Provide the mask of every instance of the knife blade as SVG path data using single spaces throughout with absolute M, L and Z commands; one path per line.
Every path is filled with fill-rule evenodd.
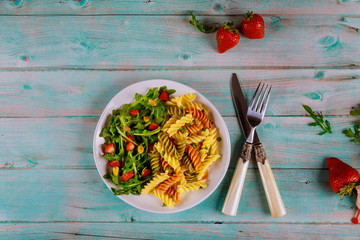
M 233 101 L 236 110 L 238 121 L 239 119 L 241 129 L 245 136 L 245 138 L 249 135 L 251 127 L 250 126 L 246 118 L 247 112 L 248 107 L 244 96 L 239 82 L 236 73 L 232 73 L 231 84 L 231 90 Z M 255 131 L 253 143 L 255 145 L 260 144 L 260 140 L 257 134 L 256 129 Z

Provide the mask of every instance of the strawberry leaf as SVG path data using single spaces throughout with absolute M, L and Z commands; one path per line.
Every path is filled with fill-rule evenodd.
M 217 27 L 217 23 L 213 23 L 211 28 L 205 28 L 203 24 L 200 24 L 198 20 L 196 18 L 192 11 L 190 11 L 190 16 L 191 14 L 192 19 L 189 23 L 194 26 L 201 32 L 207 34 L 211 33 L 215 31 Z

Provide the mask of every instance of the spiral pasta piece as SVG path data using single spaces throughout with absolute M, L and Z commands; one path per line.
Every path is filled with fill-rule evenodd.
M 204 129 L 204 131 L 200 131 L 197 135 L 188 135 L 190 136 L 186 139 L 186 143 L 189 144 L 193 144 L 191 143 L 197 144 L 204 140 L 205 140 L 205 139 L 209 134 L 209 129 Z
M 193 165 L 192 161 L 188 155 L 184 155 L 182 159 L 182 161 L 187 168 L 190 172 L 194 172 L 196 171 Z
M 186 137 L 182 136 L 174 141 L 176 141 L 176 148 L 179 154 L 179 158 L 184 155 L 184 154 L 186 147 Z
M 188 131 L 192 134 L 196 134 L 202 130 L 203 126 L 200 122 L 199 124 L 186 125 L 186 127 L 187 131 Z
M 156 174 L 160 172 L 160 157 L 161 159 L 160 153 L 156 150 L 154 149 L 150 154 L 149 152 L 149 156 L 151 156 L 150 163 L 153 175 L 154 174 Z
M 160 199 L 166 206 L 171 208 L 174 207 L 174 203 L 172 198 L 167 194 L 163 193 L 156 189 L 154 189 L 151 193 Z
M 173 115 L 181 117 L 187 114 L 186 113 L 186 112 L 183 107 L 181 110 L 180 108 L 176 106 L 173 106 L 169 108 L 168 107 L 167 112 L 169 115 Z
M 175 203 L 176 203 L 180 201 L 179 197 L 179 193 L 177 191 L 174 187 L 170 187 L 166 192 L 167 195 L 172 198 Z
M 164 193 L 172 186 L 176 183 L 180 181 L 183 175 L 181 171 L 178 171 L 178 172 L 170 176 L 170 178 L 169 178 L 160 184 L 157 188 L 159 192 Z
M 154 146 L 155 150 L 156 148 L 158 152 L 159 152 L 166 162 L 168 162 L 171 167 L 175 170 L 180 166 L 180 164 L 178 160 L 173 156 L 168 153 L 166 149 L 162 146 L 161 142 L 157 142 Z
M 171 125 L 175 123 L 178 118 L 176 117 L 178 116 L 173 116 L 171 117 L 166 121 L 161 130 L 161 131 L 166 132 Z
M 198 171 L 197 176 L 197 177 L 199 180 L 204 178 L 204 177 L 206 173 L 206 172 L 212 163 L 219 159 L 220 157 L 220 155 L 210 155 L 206 157 L 204 162 L 201 164 L 203 164 L 202 168 Z
M 189 101 L 185 103 L 186 106 L 185 106 L 187 109 L 192 107 L 197 109 L 201 111 L 203 111 L 203 110 L 207 113 L 211 112 L 210 111 L 209 108 L 208 108 L 205 106 L 199 103 L 193 101 Z
M 197 95 L 193 93 L 189 93 L 191 94 L 188 94 L 172 98 L 170 101 L 169 105 L 175 105 L 179 107 L 185 107 L 187 102 L 190 102 L 195 100 L 196 96 Z
M 199 171 L 201 169 L 202 165 L 199 153 L 198 152 L 193 146 L 189 145 L 187 145 L 186 150 L 187 153 L 192 162 L 193 165 L 196 171 Z
M 165 159 L 163 158 L 160 159 L 161 166 L 163 171 L 173 172 L 174 170 L 167 161 L 163 160 Z
M 177 150 L 175 145 L 171 142 L 167 133 L 165 132 L 160 132 L 158 136 L 159 141 L 162 143 L 163 148 L 165 148 L 168 153 L 177 158 L 180 156 Z
M 178 189 L 179 194 L 181 195 L 185 192 L 192 191 L 196 190 L 200 188 L 205 188 L 207 187 L 207 183 L 206 185 L 205 180 L 201 180 L 203 181 L 200 181 L 189 183 L 185 185 L 179 185 L 177 189 Z
M 186 114 L 186 115 L 182 117 L 173 124 L 171 125 L 167 131 L 169 135 L 170 136 L 174 135 L 178 130 L 184 126 L 185 126 L 185 124 L 189 123 L 193 120 L 193 116 L 190 114 Z
M 205 112 L 193 107 L 190 107 L 188 110 L 189 113 L 195 118 L 199 119 L 202 123 L 205 129 L 211 129 L 212 127 L 212 125 L 206 113 Z
M 199 180 L 197 176 L 197 173 L 195 172 L 192 173 L 188 171 L 187 171 L 185 172 L 184 173 L 184 177 L 186 181 L 186 184 L 188 183 L 197 182 Z M 186 185 L 182 183 L 181 183 L 179 184 L 182 185 Z
M 152 180 L 145 185 L 141 192 L 141 194 L 146 194 L 150 192 L 152 190 L 158 185 L 164 181 L 170 178 L 170 177 L 167 172 L 163 173 L 159 173 L 161 174 L 155 176 Z
M 202 163 L 205 159 L 207 155 L 215 155 L 218 153 L 217 148 L 217 141 L 216 137 L 217 133 L 216 128 L 215 128 L 210 131 L 208 136 L 205 139 L 202 144 L 202 149 L 201 147 L 200 154 L 201 161 Z

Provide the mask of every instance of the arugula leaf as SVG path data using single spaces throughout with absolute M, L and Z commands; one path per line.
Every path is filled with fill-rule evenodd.
M 320 132 L 319 135 L 323 135 L 327 133 L 328 133 L 332 134 L 331 125 L 330 127 L 330 122 L 327 120 L 324 121 L 324 117 L 321 111 L 316 113 L 310 107 L 306 105 L 303 105 L 303 108 L 310 114 L 305 116 L 307 116 L 315 120 L 315 122 L 309 124 L 309 126 L 314 126 L 312 127 L 319 126 L 325 131 Z
M 203 24 L 199 24 L 199 22 L 196 18 L 192 11 L 190 11 L 190 15 L 192 16 L 192 20 L 188 22 L 190 23 L 190 24 L 194 26 L 201 32 L 206 34 L 214 32 L 216 30 L 217 24 L 215 23 L 211 24 L 214 25 L 210 28 L 208 28 L 206 29 Z
M 360 142 L 360 124 L 357 124 L 353 126 L 354 130 L 354 131 L 350 128 L 344 130 L 343 133 L 355 143 Z

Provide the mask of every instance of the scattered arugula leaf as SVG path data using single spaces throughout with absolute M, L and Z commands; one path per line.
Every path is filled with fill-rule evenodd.
M 191 14 L 192 19 L 189 23 L 194 26 L 201 32 L 206 34 L 211 33 L 215 31 L 217 27 L 217 24 L 215 23 L 211 24 L 214 25 L 210 28 L 208 28 L 206 29 L 203 24 L 199 24 L 199 22 L 196 18 L 192 11 L 190 11 L 190 16 Z
M 354 130 L 354 131 L 350 128 L 344 130 L 343 133 L 355 143 L 360 142 L 360 124 L 357 124 L 353 126 Z
M 328 133 L 332 134 L 331 125 L 330 127 L 330 122 L 327 120 L 324 121 L 324 117 L 321 111 L 319 112 L 314 112 L 309 106 L 305 105 L 303 105 L 303 108 L 310 114 L 305 116 L 307 116 L 314 119 L 316 121 L 314 122 L 309 124 L 309 126 L 314 126 L 312 127 L 319 126 L 325 131 L 320 132 L 319 135 L 325 135 L 323 134 Z

